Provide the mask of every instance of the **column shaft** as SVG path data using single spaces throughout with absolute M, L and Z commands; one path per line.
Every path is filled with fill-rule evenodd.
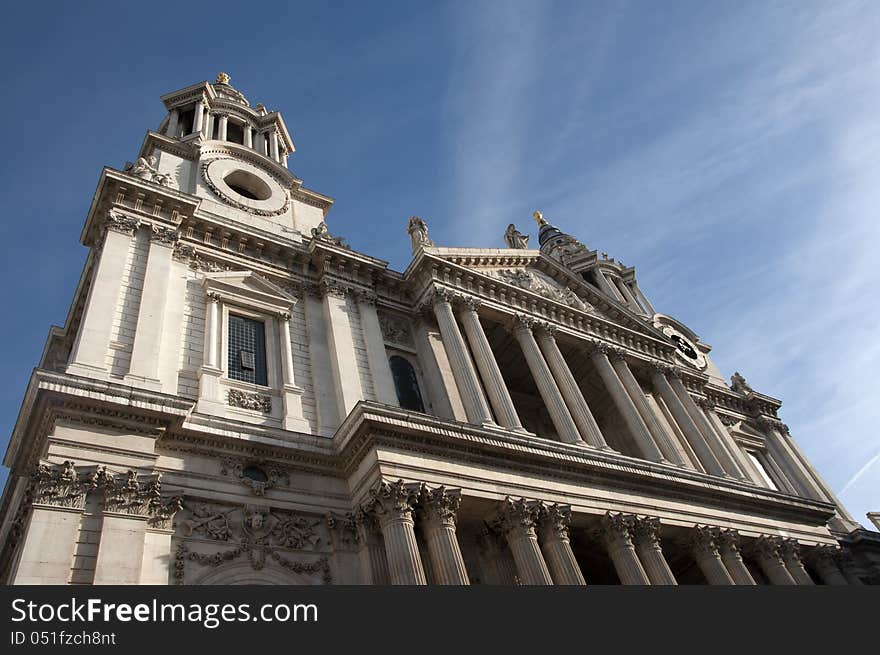
M 691 551 L 702 573 L 710 585 L 733 585 L 735 581 L 725 565 L 718 550 L 715 536 L 716 532 L 710 528 L 697 526 L 691 544 Z
M 683 466 L 684 462 L 658 418 L 649 405 L 639 384 L 624 358 L 620 356 L 612 357 L 612 366 L 613 366 L 655 442 L 663 455 L 664 459 L 678 466 Z
M 542 329 L 536 335 L 537 342 L 556 381 L 573 419 L 584 440 L 593 447 L 610 450 L 590 409 L 579 387 L 552 334 Z
M 781 545 L 781 540 L 777 538 L 773 538 L 761 537 L 756 544 L 756 553 L 759 565 L 764 573 L 773 585 L 796 585 L 797 583 L 789 571 L 784 562 L 780 553 Z
M 439 295 L 435 298 L 434 309 L 444 346 L 452 368 L 453 375 L 461 394 L 461 398 L 469 422 L 479 425 L 490 425 L 494 424 L 488 405 L 454 315 L 450 300 Z
M 717 541 L 717 544 L 721 558 L 736 585 L 756 585 L 755 581 L 742 559 L 739 547 L 739 537 L 736 531 L 730 530 L 720 531 Z
M 151 237 L 139 308 L 134 341 L 127 379 L 135 382 L 146 383 L 158 388 L 159 380 L 160 351 L 165 333 L 163 329 L 164 319 L 167 304 L 172 260 L 173 245 L 177 238 L 176 231 L 171 229 L 153 227 Z M 173 338 L 173 334 L 166 337 Z
M 427 585 L 414 530 L 414 523 L 411 518 L 400 518 L 384 522 L 381 527 L 385 544 L 391 584 L 396 585 Z
M 71 368 L 106 369 L 112 330 L 112 319 L 117 307 L 124 272 L 128 259 L 132 236 L 137 222 L 131 221 L 129 230 L 119 231 L 108 227 L 96 262 L 83 316 L 70 359 Z
M 228 117 L 225 115 L 220 115 L 219 118 L 218 135 L 218 139 L 223 141 L 227 140 L 227 135 Z
M 721 475 L 727 475 L 733 477 L 741 477 L 741 472 L 738 468 L 712 428 L 702 410 L 698 406 L 680 378 L 673 376 L 671 385 L 684 406 L 686 411 L 691 417 L 698 430 L 703 436 L 706 443 L 711 450 L 722 471 Z
M 586 585 L 585 580 L 571 548 L 568 531 L 568 527 L 570 523 L 570 507 L 553 504 L 551 505 L 542 505 L 539 511 L 540 519 L 540 533 L 542 550 L 553 580 L 556 585 Z
M 610 556 L 621 583 L 625 585 L 647 585 L 651 582 L 637 554 L 633 545 L 630 531 L 634 521 L 632 517 L 621 515 L 607 514 L 603 519 L 603 537 Z
M 192 128 L 192 133 L 201 133 L 202 131 L 204 119 L 204 104 L 202 100 L 198 100 L 195 104 Z
M 358 303 L 361 319 L 362 328 L 368 362 L 372 376 L 375 394 L 378 401 L 385 404 L 399 406 L 388 356 L 375 305 L 372 299 L 368 297 L 360 296 Z
M 652 585 L 674 585 L 678 584 L 663 554 L 659 536 L 659 520 L 651 518 L 643 518 L 636 521 L 633 533 L 636 552 Z
M 591 359 L 599 374 L 616 407 L 622 416 L 636 444 L 644 458 L 656 462 L 664 461 L 663 456 L 618 376 L 603 349 L 598 348 L 591 354 Z
M 436 583 L 442 585 L 469 585 L 469 579 L 456 535 L 456 516 L 460 503 L 460 490 L 448 490 L 443 486 L 431 490 L 424 485 L 421 490 L 422 520 L 422 527 L 426 540 L 432 572 Z
M 724 473 L 722 468 L 714 454 L 707 444 L 705 439 L 690 416 L 681 400 L 662 371 L 655 369 L 652 373 L 652 381 L 655 388 L 666 404 L 704 468 L 710 474 L 720 476 Z
M 507 428 L 518 430 L 523 430 L 520 420 L 481 323 L 475 307 L 467 303 L 462 309 L 460 314 L 462 325 L 484 385 L 486 392 L 499 424 Z
M 514 328 L 515 335 L 520 345 L 528 366 L 539 392 L 551 418 L 560 440 L 567 443 L 578 443 L 582 442 L 579 432 L 548 367 L 530 329 L 529 325 L 519 322 Z

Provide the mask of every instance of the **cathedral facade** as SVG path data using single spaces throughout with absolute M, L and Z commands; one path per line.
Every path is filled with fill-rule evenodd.
M 90 251 L 63 328 L 53 327 L 27 389 L 3 463 L 12 470 L 0 506 L 0 578 L 7 584 L 739 584 L 865 584 L 880 578 L 880 534 L 859 526 L 808 462 L 777 415 L 781 402 L 753 389 L 739 373 L 728 384 L 711 360 L 710 347 L 680 320 L 656 311 L 636 280 L 635 270 L 581 243 L 535 212 L 534 239 L 511 225 L 503 236 L 505 248 L 459 248 L 434 245 L 425 221 L 413 216 L 405 226 L 414 256 L 404 272 L 348 246 L 325 222 L 333 199 L 308 188 L 287 168 L 294 144 L 280 114 L 248 101 L 223 75 L 161 97 L 168 113 L 157 130 L 148 132 L 134 164 L 103 170 L 80 239 Z

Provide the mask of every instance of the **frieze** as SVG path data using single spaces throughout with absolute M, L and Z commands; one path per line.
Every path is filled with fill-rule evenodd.
M 235 560 L 243 555 L 247 556 L 253 570 L 261 570 L 265 565 L 267 556 L 283 568 L 297 574 L 320 574 L 322 582 L 326 584 L 332 584 L 332 572 L 327 557 L 323 556 L 312 562 L 295 561 L 285 557 L 273 549 L 250 543 L 243 543 L 235 548 L 210 554 L 199 553 L 190 550 L 186 544 L 182 543 L 177 546 L 174 565 L 174 584 L 179 585 L 185 584 L 186 562 L 192 562 L 202 566 L 218 567 L 224 564 Z
M 293 550 L 320 551 L 329 545 L 325 523 L 319 518 L 257 505 L 222 505 L 188 499 L 184 504 L 186 514 L 178 523 L 182 536 L 231 543 L 249 543 L 269 549 L 278 548 Z
M 227 392 L 227 404 L 231 406 L 254 411 L 259 411 L 263 413 L 270 413 L 272 409 L 272 402 L 271 397 L 262 394 L 247 392 L 236 389 L 229 389 Z

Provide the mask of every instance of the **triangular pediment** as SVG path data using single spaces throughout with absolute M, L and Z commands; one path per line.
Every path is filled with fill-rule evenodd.
M 616 300 L 609 297 L 593 285 L 538 250 L 445 248 L 425 248 L 425 254 L 437 257 L 491 279 L 534 294 L 540 297 L 601 318 L 646 335 L 666 341 L 666 337 L 645 318 L 637 314 Z
M 202 281 L 202 286 L 208 294 L 214 293 L 230 301 L 277 311 L 286 311 L 295 303 L 295 298 L 285 290 L 261 276 L 251 271 L 225 271 L 206 274 Z

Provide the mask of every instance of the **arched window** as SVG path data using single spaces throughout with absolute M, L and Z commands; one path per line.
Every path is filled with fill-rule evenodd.
M 389 360 L 392 375 L 398 400 L 402 408 L 421 412 L 425 411 L 415 371 L 411 363 L 403 357 L 394 354 Z

